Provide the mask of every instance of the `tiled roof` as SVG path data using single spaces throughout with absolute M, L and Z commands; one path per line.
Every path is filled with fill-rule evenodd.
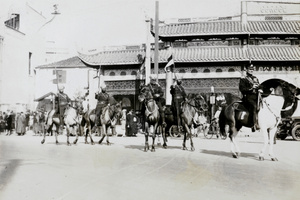
M 162 37 L 190 36 L 195 36 L 218 35 L 226 35 L 231 34 L 229 35 L 248 34 L 300 34 L 300 21 L 248 21 L 247 24 L 243 24 L 239 21 L 219 21 L 215 22 L 204 22 L 180 24 L 169 24 L 159 27 L 159 36 Z
M 79 53 L 79 56 L 81 60 L 90 65 L 117 65 L 132 64 L 136 64 L 140 63 L 140 62 L 138 58 L 139 53 L 143 58 L 145 55 L 145 51 L 143 50 L 121 50 L 117 51 L 106 51 L 102 52 L 92 55 L 87 55 Z
M 251 60 L 256 61 L 300 61 L 300 48 L 297 46 L 267 46 L 263 47 L 259 46 L 251 46 L 249 49 L 249 53 L 251 57 Z
M 82 67 L 86 67 L 86 64 L 83 63 L 81 59 L 77 56 L 75 56 L 67 59 L 52 63 L 44 65 L 38 66 L 37 69 L 41 68 L 45 69 L 43 68 L 52 68 L 56 67 L 65 68 L 71 68 L 76 67 L 80 68 Z
M 181 48 L 174 48 L 164 49 L 159 51 L 159 63 L 166 63 L 168 58 L 172 53 L 174 62 L 182 63 L 205 62 L 215 62 L 246 61 L 250 60 L 261 61 L 300 61 L 300 47 L 296 46 L 251 46 L 247 47 L 203 47 Z M 123 50 L 125 51 L 116 51 L 104 52 L 93 55 L 89 55 L 79 54 L 80 59 L 84 62 L 93 65 L 115 65 L 136 64 L 140 63 L 138 59 L 138 54 L 140 54 L 144 57 L 146 53 L 142 50 L 133 50 L 129 51 Z M 152 50 L 151 55 L 151 59 L 153 63 L 154 60 L 154 53 Z

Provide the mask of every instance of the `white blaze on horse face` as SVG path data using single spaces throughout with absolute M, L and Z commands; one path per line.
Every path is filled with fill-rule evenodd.
M 246 117 L 246 112 L 243 111 L 241 115 L 241 120 L 244 120 L 245 115 Z

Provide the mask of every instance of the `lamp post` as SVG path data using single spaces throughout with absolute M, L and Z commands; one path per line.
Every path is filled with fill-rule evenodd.
M 214 115 L 215 109 L 215 97 L 214 86 L 211 86 L 211 93 L 210 97 L 211 111 L 211 118 L 212 120 Z

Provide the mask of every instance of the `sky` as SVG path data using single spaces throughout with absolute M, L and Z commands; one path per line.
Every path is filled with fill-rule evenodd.
M 48 23 L 41 29 L 41 33 L 55 40 L 63 46 L 69 46 L 77 51 L 84 51 L 92 49 L 100 49 L 104 46 L 133 45 L 144 43 L 146 42 L 146 25 L 145 20 L 147 16 L 155 19 L 155 0 L 66 0 L 1 0 L 0 14 L 3 14 L 3 10 L 8 9 L 13 9 L 14 5 L 23 2 L 27 2 L 40 12 L 50 21 L 53 16 L 53 5 L 58 3 L 58 9 L 61 14 L 56 16 L 52 21 Z M 162 21 L 166 19 L 173 18 L 204 17 L 219 17 L 240 15 L 241 0 L 159 0 L 159 19 Z M 289 1 L 287 0 L 280 0 L 280 2 Z M 273 0 L 272 2 L 278 2 L 279 0 Z M 291 2 L 300 2 L 295 0 Z

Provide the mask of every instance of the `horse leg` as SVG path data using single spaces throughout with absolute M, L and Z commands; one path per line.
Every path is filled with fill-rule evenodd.
M 270 130 L 269 133 L 269 141 L 270 139 L 269 144 L 269 154 L 271 158 L 272 161 L 278 161 L 278 160 L 274 154 L 273 149 L 275 143 L 274 143 L 276 131 L 276 129 L 274 128 Z
M 103 126 L 106 127 L 105 133 L 107 145 L 108 145 L 112 144 L 109 142 L 109 134 L 108 136 L 107 131 L 109 127 L 107 126 Z M 113 131 L 111 128 L 112 133 L 113 135 Z
M 75 124 L 74 129 L 74 131 L 76 135 L 76 139 L 74 140 L 73 144 L 76 144 L 78 140 L 78 136 L 79 134 L 77 132 L 77 126 Z
M 106 135 L 105 131 L 106 131 L 105 125 L 102 125 L 100 129 L 99 125 L 98 128 L 98 130 L 100 134 L 101 138 L 98 143 L 101 144 L 102 143 L 104 138 L 105 138 L 105 133 Z M 101 132 L 101 128 L 102 128 L 102 134 Z
M 188 134 L 189 134 L 191 149 L 191 151 L 195 151 L 195 149 L 193 143 L 191 130 L 189 128 Z
M 230 129 L 229 130 L 230 143 L 231 149 L 232 154 L 233 158 L 239 158 L 240 154 L 240 150 L 235 139 L 235 138 L 238 133 L 237 128 L 236 130 L 235 125 L 232 125 Z
M 165 148 L 166 150 L 167 146 L 167 140 L 165 128 L 166 127 L 162 126 L 162 135 L 164 144 L 163 142 L 163 148 Z
M 152 136 L 152 145 L 151 152 L 155 152 L 155 137 L 156 137 L 154 133 Z
M 187 150 L 186 146 L 187 132 L 189 131 L 183 131 L 183 137 L 184 135 L 183 139 L 183 143 L 182 146 L 183 144 L 182 150 Z M 188 130 L 188 128 L 187 124 L 184 124 L 186 130 Z
M 48 128 L 47 131 L 45 131 L 44 130 L 43 139 L 41 142 L 41 144 L 44 144 L 46 136 L 46 132 L 49 133 L 52 129 L 53 125 L 52 123 Z
M 91 125 L 89 125 L 86 131 L 85 139 L 85 143 L 88 144 L 87 137 L 89 135 L 91 142 L 92 145 L 94 145 L 94 142 L 91 134 L 92 130 L 92 129 Z
M 262 132 L 264 139 L 264 143 L 263 147 L 260 152 L 259 155 L 259 160 L 262 161 L 264 160 L 265 153 L 268 145 L 269 139 L 269 135 L 268 130 L 262 127 L 261 127 L 260 131 Z
M 59 124 L 55 124 L 56 129 L 55 134 L 55 136 L 56 144 L 60 143 L 58 141 L 58 134 Z
M 69 146 L 72 144 L 69 142 L 70 130 L 70 126 L 68 125 L 66 125 L 67 137 L 67 145 Z

